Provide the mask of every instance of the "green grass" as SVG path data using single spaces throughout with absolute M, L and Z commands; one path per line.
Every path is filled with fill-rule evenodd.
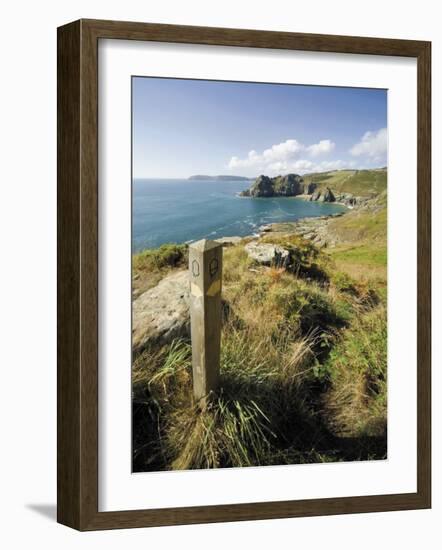
M 387 184 L 387 170 L 341 170 L 321 173 L 309 174 L 302 177 L 306 183 L 314 182 L 319 184 L 320 189 L 328 187 L 339 193 L 351 193 L 356 196 L 374 196 L 379 194 L 386 190 Z
M 329 187 L 338 192 L 347 192 L 355 195 L 368 196 L 379 194 L 386 189 L 387 181 L 387 172 L 384 170 L 377 171 L 371 170 L 342 170 L 316 174 L 312 174 L 304 176 L 304 180 L 308 182 L 312 181 L 320 184 L 320 188 Z
M 387 263 L 387 249 L 385 245 L 374 245 L 365 244 L 360 246 L 356 245 L 340 247 L 330 253 L 335 260 L 349 264 L 361 264 L 369 266 L 377 266 L 386 267 Z
M 155 249 L 147 249 L 133 255 L 133 269 L 134 273 L 145 271 L 159 270 L 170 267 L 176 267 L 184 264 L 187 258 L 187 245 L 165 244 Z
M 342 241 L 347 242 L 354 242 L 358 245 L 362 244 L 369 239 L 370 242 L 377 241 L 385 243 L 387 235 L 387 212 L 386 208 L 382 208 L 375 212 L 362 210 L 358 210 L 350 212 L 343 216 L 336 218 L 330 222 L 329 229 L 339 236 Z

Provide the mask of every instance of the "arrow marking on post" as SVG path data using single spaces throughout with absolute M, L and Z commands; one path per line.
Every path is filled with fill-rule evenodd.
M 194 283 L 191 283 L 191 294 L 196 297 L 201 297 L 203 296 L 203 292 L 199 287 L 199 286 Z

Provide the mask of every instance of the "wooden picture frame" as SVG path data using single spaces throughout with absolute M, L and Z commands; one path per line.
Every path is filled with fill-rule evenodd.
M 431 46 L 430 42 L 342 36 L 323 35 L 94 20 L 80 20 L 58 28 L 58 462 L 58 522 L 80 530 L 90 530 L 325 515 L 429 508 L 431 504 L 430 302 L 431 296 L 430 264 L 431 138 Z M 223 505 L 107 512 L 98 512 L 98 159 L 98 43 L 99 39 L 116 39 L 322 52 L 412 57 L 417 59 L 418 75 L 418 113 L 417 174 L 419 191 L 417 195 L 418 226 L 417 413 L 417 493 L 412 493 Z

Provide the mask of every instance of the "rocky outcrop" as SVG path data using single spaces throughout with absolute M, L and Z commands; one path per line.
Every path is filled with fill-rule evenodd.
M 314 182 L 305 183 L 302 177 L 296 174 L 289 174 L 284 176 L 279 176 L 272 178 L 264 175 L 260 175 L 249 188 L 241 192 L 239 196 L 248 197 L 271 197 L 280 196 L 291 197 L 300 196 L 305 199 L 313 201 L 330 202 L 335 202 L 335 196 L 331 189 L 327 187 L 323 190 L 318 190 L 318 184 Z
M 223 245 L 223 247 L 227 247 L 237 245 L 241 243 L 242 239 L 242 237 L 237 236 L 234 236 L 230 237 L 223 237 L 215 239 L 217 242 Z
M 271 224 L 267 224 L 259 227 L 259 231 L 262 233 L 272 232 L 272 226 Z
M 298 175 L 294 174 L 289 174 L 285 176 L 278 176 L 272 179 L 274 195 L 277 196 L 295 196 L 300 195 L 304 193 L 304 183 L 302 177 Z
M 355 196 L 350 193 L 336 194 L 336 200 L 340 203 L 353 208 L 355 207 L 362 208 L 368 205 L 369 207 L 373 200 L 373 197 Z
M 250 258 L 263 265 L 270 266 L 271 265 L 279 267 L 287 267 L 290 263 L 290 252 L 281 246 L 265 243 L 261 243 L 257 241 L 253 241 L 245 245 L 245 249 Z
M 334 194 L 330 188 L 326 186 L 325 190 L 318 190 L 312 193 L 309 199 L 310 201 L 327 202 L 335 202 L 336 198 Z
M 328 186 L 325 191 L 322 194 L 320 200 L 322 200 L 324 202 L 335 202 L 336 200 L 334 195 L 332 191 Z
M 254 182 L 249 189 L 245 190 L 240 193 L 241 196 L 252 197 L 294 196 L 304 194 L 304 183 L 302 177 L 296 174 L 289 174 L 284 176 L 279 176 L 272 178 L 261 174 Z
M 329 216 L 323 216 L 315 218 L 308 218 L 299 220 L 292 225 L 295 233 L 303 237 L 304 239 L 312 241 L 317 247 L 330 246 L 334 246 L 339 243 L 339 238 L 334 233 L 330 231 L 330 222 L 331 220 L 344 214 L 345 213 L 339 213 Z
M 273 183 L 272 179 L 264 175 L 260 175 L 254 182 L 250 188 L 242 192 L 240 196 L 259 197 L 271 197 L 275 195 L 274 190 Z
M 132 345 L 134 353 L 139 353 L 151 343 L 159 344 L 168 343 L 175 338 L 188 336 L 190 324 L 189 301 L 189 284 L 188 271 L 180 271 L 167 276 L 156 286 L 143 293 L 133 302 L 132 337 Z
M 316 190 L 318 186 L 317 183 L 311 182 L 307 184 L 305 184 L 303 194 L 306 195 L 312 195 Z

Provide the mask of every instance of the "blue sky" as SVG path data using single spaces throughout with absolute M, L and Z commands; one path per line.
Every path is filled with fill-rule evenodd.
M 228 174 L 254 177 L 260 174 L 274 175 L 294 172 L 299 174 L 343 168 L 365 168 L 385 166 L 387 162 L 387 90 L 271 84 L 133 77 L 133 174 L 135 178 L 184 178 L 194 174 Z

